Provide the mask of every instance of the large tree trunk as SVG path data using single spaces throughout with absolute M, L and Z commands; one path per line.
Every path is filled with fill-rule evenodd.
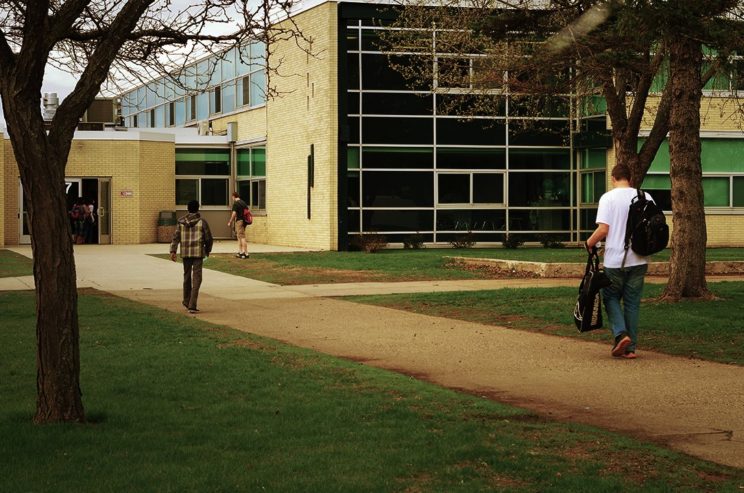
M 707 239 L 702 184 L 700 129 L 700 120 L 702 48 L 700 42 L 681 34 L 670 42 L 670 81 L 673 98 L 670 116 L 670 172 L 672 196 L 673 226 L 670 277 L 662 298 L 673 301 L 683 298 L 711 297 L 705 278 L 705 253 Z
M 15 156 L 17 161 L 27 202 L 32 236 L 33 267 L 36 286 L 37 378 L 37 408 L 33 421 L 40 423 L 67 421 L 82 422 L 85 418 L 79 381 L 80 365 L 76 278 L 75 268 L 64 184 L 64 172 L 68 148 L 52 149 L 39 119 L 34 118 L 32 107 L 5 100 L 4 105 Z

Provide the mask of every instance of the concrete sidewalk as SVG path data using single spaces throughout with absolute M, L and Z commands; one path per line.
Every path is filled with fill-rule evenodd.
M 634 361 L 620 360 L 609 357 L 609 343 L 601 344 L 429 316 L 327 298 L 329 296 L 556 285 L 576 286 L 576 280 L 545 280 L 526 279 L 471 281 L 437 281 L 406 283 L 360 283 L 339 285 L 279 286 L 209 270 L 205 274 L 200 299 L 200 319 L 372 365 L 409 374 L 440 384 L 522 406 L 550 417 L 587 423 L 649 439 L 712 461 L 744 468 L 744 367 L 693 360 L 643 351 L 641 330 L 640 358 Z M 76 246 L 76 263 L 81 284 L 183 314 L 180 299 L 181 265 L 147 255 L 167 251 L 167 245 L 109 246 Z M 17 278 L 7 283 L 28 288 L 27 283 Z M 219 248 L 232 253 L 233 241 Z

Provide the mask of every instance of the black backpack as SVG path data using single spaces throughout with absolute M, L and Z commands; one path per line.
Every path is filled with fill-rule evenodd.
M 662 210 L 652 201 L 647 199 L 645 193 L 639 188 L 636 196 L 631 201 L 626 228 L 624 248 L 625 252 L 622 264 L 623 268 L 629 247 L 638 255 L 647 256 L 656 253 L 666 248 L 669 238 L 669 228 Z

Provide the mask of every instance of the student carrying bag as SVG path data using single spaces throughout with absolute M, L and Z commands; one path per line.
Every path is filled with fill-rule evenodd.
M 599 269 L 599 262 L 598 249 L 594 247 L 588 257 L 585 273 L 579 286 L 578 296 L 574 310 L 574 320 L 578 330 L 581 332 L 585 332 L 601 328 L 603 324 L 601 302 L 601 297 L 600 290 L 608 286 L 612 283 L 603 270 Z

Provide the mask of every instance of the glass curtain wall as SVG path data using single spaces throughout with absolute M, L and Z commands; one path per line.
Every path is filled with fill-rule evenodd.
M 369 20 L 346 19 L 343 26 L 346 52 L 345 95 L 346 117 L 349 133 L 346 156 L 346 195 L 347 229 L 349 237 L 370 232 L 383 233 L 390 242 L 399 242 L 414 234 L 420 234 L 425 242 L 448 242 L 465 233 L 472 232 L 477 242 L 501 242 L 507 233 L 525 241 L 538 241 L 545 238 L 566 241 L 577 240 L 576 174 L 571 143 L 570 97 L 556 97 L 554 110 L 535 117 L 524 110 L 526 97 L 509 93 L 506 89 L 491 92 L 489 97 L 500 98 L 499 113 L 465 118 L 444 109 L 453 107 L 445 98 L 458 97 L 458 88 L 433 91 L 413 88 L 389 66 L 388 55 L 380 52 L 376 41 L 382 28 Z M 413 55 L 400 53 L 393 55 L 402 60 Z M 472 77 L 474 63 L 466 60 Z M 427 63 L 424 59 L 410 63 Z M 460 87 L 460 94 L 468 92 Z
M 210 57 L 186 67 L 175 77 L 178 83 L 168 77 L 163 77 L 123 94 L 121 98 L 122 114 L 126 126 L 143 128 L 158 127 L 178 127 L 214 116 L 265 104 L 266 100 L 266 48 L 264 43 L 253 43 L 238 50 L 234 49 Z

